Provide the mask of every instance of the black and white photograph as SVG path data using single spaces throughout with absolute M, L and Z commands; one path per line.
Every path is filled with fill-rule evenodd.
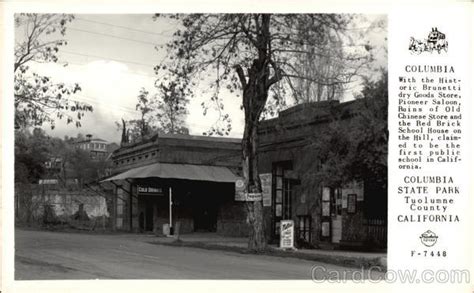
M 14 201 L 14 277 L 15 281 L 48 280 L 328 280 L 384 279 L 387 268 L 388 202 L 388 107 L 387 14 L 351 13 L 162 13 L 157 9 L 146 14 L 27 12 L 14 13 L 14 112 L 12 125 L 14 129 Z

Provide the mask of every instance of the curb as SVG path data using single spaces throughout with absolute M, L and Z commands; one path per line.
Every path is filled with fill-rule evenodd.
M 383 272 L 387 272 L 386 257 L 375 257 L 371 258 L 365 257 L 350 257 L 339 255 L 331 255 L 312 253 L 311 254 L 295 251 L 285 251 L 269 247 L 263 251 L 252 251 L 246 248 L 235 246 L 230 246 L 200 242 L 175 241 L 171 242 L 152 241 L 147 243 L 158 245 L 181 247 L 188 247 L 212 250 L 217 250 L 234 252 L 244 254 L 255 254 L 280 257 L 287 257 L 320 262 L 324 263 L 356 268 L 371 269 L 376 269 Z

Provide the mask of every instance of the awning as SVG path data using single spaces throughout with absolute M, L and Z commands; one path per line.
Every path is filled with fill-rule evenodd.
M 117 180 L 122 180 L 130 178 L 147 178 L 152 177 L 174 179 L 181 179 L 216 182 L 226 182 L 233 183 L 240 178 L 235 175 L 226 167 L 202 165 L 181 164 L 159 163 L 155 163 L 150 165 L 134 168 L 124 172 L 101 181 L 101 182 Z

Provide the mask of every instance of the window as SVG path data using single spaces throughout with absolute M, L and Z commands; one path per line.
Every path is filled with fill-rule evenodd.
M 356 213 L 356 209 L 357 195 L 355 194 L 348 194 L 347 201 L 348 201 L 347 206 L 347 213 L 354 214 L 352 213 Z
M 334 192 L 332 197 L 331 198 L 331 216 L 338 216 L 342 214 L 342 189 L 340 188 L 336 188 L 332 191 Z
M 331 212 L 331 198 L 330 193 L 331 195 L 331 190 L 329 187 L 325 187 L 323 188 L 322 197 L 322 216 L 326 217 L 330 216 Z
M 291 195 L 292 191 L 292 183 L 290 179 L 284 177 L 285 169 L 288 169 L 287 162 L 282 163 L 278 163 L 273 166 L 272 175 L 272 186 L 273 190 L 272 194 L 273 200 L 272 199 L 273 221 L 273 229 L 275 238 L 280 232 L 280 221 L 282 220 L 291 219 L 292 215 Z
M 301 215 L 303 216 L 298 216 L 298 237 L 299 239 L 309 243 L 310 241 L 311 243 L 311 217 L 308 215 Z

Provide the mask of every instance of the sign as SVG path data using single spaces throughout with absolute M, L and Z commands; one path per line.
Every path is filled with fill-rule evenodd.
M 280 248 L 294 248 L 294 221 L 292 220 L 282 220 L 280 223 Z
M 246 193 L 246 201 L 261 201 L 262 199 L 262 193 Z
M 267 173 L 263 174 L 259 174 L 261 182 L 262 190 L 263 207 L 269 207 L 271 206 L 272 198 L 272 174 L 270 173 Z
M 163 191 L 162 188 L 154 187 L 141 186 L 137 186 L 137 190 L 138 194 L 143 195 L 163 195 Z
M 242 178 L 235 181 L 235 201 L 246 201 L 245 188 L 245 184 Z
M 262 200 L 262 193 L 248 193 L 246 190 L 245 184 L 242 178 L 235 181 L 235 201 L 258 201 Z

